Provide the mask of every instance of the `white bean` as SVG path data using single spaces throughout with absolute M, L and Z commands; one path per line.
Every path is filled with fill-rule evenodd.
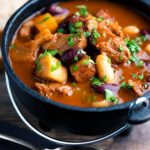
M 113 68 L 112 69 L 111 64 L 108 57 L 106 55 L 102 54 L 100 55 L 98 55 L 96 59 L 96 62 L 97 70 L 99 78 L 103 80 L 105 78 L 106 78 L 106 82 L 110 82 L 114 80 L 115 78 L 115 76 Z
M 137 28 L 139 27 L 133 26 L 128 26 L 124 27 L 122 31 L 124 31 L 122 32 L 126 34 L 133 35 L 139 33 L 141 31 Z

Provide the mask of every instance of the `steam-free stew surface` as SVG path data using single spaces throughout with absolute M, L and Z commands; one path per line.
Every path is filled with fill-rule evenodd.
M 68 9 L 70 14 L 72 14 L 80 10 L 76 8 L 74 8 L 78 5 L 86 5 L 90 13 L 95 14 L 102 8 L 108 9 L 112 17 L 113 16 L 114 16 L 116 21 L 118 21 L 119 25 L 123 28 L 127 26 L 132 25 L 136 26 L 139 30 L 144 29 L 149 29 L 149 22 L 142 16 L 129 8 L 125 8 L 127 7 L 117 4 L 108 2 L 94 1 L 90 1 L 86 2 L 82 1 L 72 1 L 68 2 L 65 2 L 58 5 Z M 106 99 L 105 94 L 101 94 L 91 89 L 91 82 L 90 80 L 83 82 L 77 82 L 73 79 L 72 78 L 70 73 L 66 84 L 70 86 L 73 90 L 73 94 L 71 96 L 55 94 L 52 94 L 49 98 L 57 102 L 74 106 L 87 107 L 93 107 L 92 102 L 102 101 Z M 119 85 L 124 82 L 127 83 L 129 79 L 132 79 L 134 75 L 133 74 L 137 76 L 144 75 L 143 80 L 146 80 L 147 74 L 148 74 L 150 69 L 149 65 L 145 65 L 145 64 L 141 67 L 139 67 L 133 62 L 130 64 L 126 63 L 112 63 L 112 67 L 114 68 L 115 78 L 112 83 L 115 84 Z M 35 73 L 36 65 L 35 61 L 31 62 L 27 61 L 24 62 L 20 61 L 21 62 L 16 61 L 12 55 L 14 54 L 12 52 L 11 54 L 12 48 L 10 48 L 10 59 L 12 66 L 13 69 L 19 78 L 29 87 L 33 89 L 35 89 L 35 82 L 43 82 L 43 80 L 38 81 L 36 76 L 35 78 Z M 115 92 L 114 93 L 114 97 L 116 97 L 119 101 L 119 103 L 124 103 L 129 101 L 139 96 L 137 94 L 133 89 L 125 89 L 121 87 Z M 145 46 L 149 43 L 150 43 L 150 41 L 147 40 L 141 45 L 140 46 L 143 51 L 137 54 L 139 59 L 149 60 L 150 56 L 144 51 Z M 22 38 L 19 34 L 19 31 L 14 38 L 12 45 L 16 45 L 17 46 L 18 44 L 26 42 L 26 39 Z M 140 34 L 140 33 L 135 36 L 130 36 L 130 38 L 134 38 L 142 36 Z M 96 51 L 95 52 L 95 53 L 100 55 L 100 52 Z M 149 83 L 145 83 L 149 88 Z M 39 55 L 39 51 L 38 50 L 37 55 Z M 90 46 L 89 49 L 91 48 Z

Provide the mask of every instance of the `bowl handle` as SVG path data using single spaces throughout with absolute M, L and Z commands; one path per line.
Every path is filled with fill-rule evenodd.
M 148 121 L 150 118 L 150 94 L 149 92 L 143 96 L 138 98 L 135 102 L 131 103 L 129 110 L 128 121 L 131 124 L 138 124 Z

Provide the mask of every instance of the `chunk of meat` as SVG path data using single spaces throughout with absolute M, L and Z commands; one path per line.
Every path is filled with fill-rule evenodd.
M 139 96 L 141 96 L 147 92 L 148 92 L 148 87 L 145 88 L 144 84 L 145 86 L 145 82 L 138 80 L 134 81 L 132 80 L 128 80 L 128 84 L 131 84 L 135 93 Z M 148 86 L 148 85 L 147 84 L 147 86 Z
M 80 61 L 75 64 L 71 65 L 70 67 L 70 71 L 75 80 L 79 82 L 83 82 L 88 80 L 92 78 L 96 73 L 96 69 L 95 65 L 91 59 L 89 58 L 87 57 L 89 56 L 84 56 Z
M 57 33 L 53 35 L 51 39 L 50 41 L 49 39 L 49 41 L 42 44 L 42 48 L 43 50 L 48 49 L 57 49 L 59 54 L 62 55 L 64 52 L 65 51 L 71 47 L 69 44 L 67 39 L 71 36 L 73 35 L 71 34 L 65 34 Z M 83 36 L 82 36 L 78 38 L 77 36 L 73 36 L 75 37 L 72 37 L 73 41 L 72 49 L 74 47 L 81 47 L 79 48 L 84 49 L 87 45 L 87 39 Z
M 45 41 L 51 40 L 52 35 L 49 30 L 50 29 L 45 28 L 47 29 L 45 29 L 37 34 L 34 38 L 34 40 L 38 43 L 36 44 L 40 45 L 44 42 L 47 42 Z
M 72 87 L 68 86 L 70 85 L 65 85 L 58 83 L 49 83 L 45 84 L 39 83 L 35 83 L 35 88 L 37 91 L 39 93 L 43 96 L 45 96 L 49 98 L 50 98 L 52 94 L 56 94 L 61 95 L 71 96 L 73 93 Z
M 38 51 L 38 47 L 35 41 L 33 39 L 32 41 L 23 43 L 19 43 L 12 49 L 10 51 L 11 58 L 16 61 L 22 61 L 20 62 L 24 61 L 28 61 L 31 62 L 35 61 L 37 52 Z
M 130 54 L 129 50 L 125 44 L 124 43 L 123 34 L 121 30 L 120 31 L 119 26 L 117 22 L 110 23 L 102 22 L 98 22 L 97 32 L 101 35 L 101 36 L 95 39 L 95 43 L 93 43 L 93 40 L 94 36 L 93 34 L 90 40 L 93 45 L 102 53 L 104 53 L 111 59 L 113 63 L 120 63 L 124 62 L 130 58 Z
M 20 31 L 20 36 L 24 38 L 30 38 L 31 34 L 32 28 L 34 25 L 33 21 L 32 20 L 28 20 L 30 21 L 25 22 L 21 28 Z
M 101 51 L 102 54 L 106 54 L 112 61 L 114 63 L 121 63 L 127 61 L 130 57 L 130 53 L 128 49 L 124 43 L 124 40 L 119 37 L 115 36 L 114 35 L 111 39 L 111 41 L 103 41 L 105 42 L 100 41 L 100 43 L 97 39 L 96 48 Z M 124 50 L 122 51 L 118 50 L 120 49 Z

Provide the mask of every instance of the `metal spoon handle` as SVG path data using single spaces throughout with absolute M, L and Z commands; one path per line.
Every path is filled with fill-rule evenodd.
M 32 150 L 37 150 L 37 148 L 29 143 L 20 139 L 16 138 L 17 137 L 12 137 L 4 134 L 0 134 L 0 139 L 8 141 L 19 145 L 23 146 Z

